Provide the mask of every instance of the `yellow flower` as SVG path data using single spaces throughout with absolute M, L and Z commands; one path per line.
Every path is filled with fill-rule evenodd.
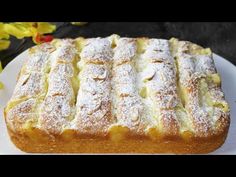
M 4 25 L 3 23 L 0 23 L 0 51 L 3 50 L 7 49 L 9 47 L 10 43 L 10 41 L 5 39 L 9 39 L 9 35 L 5 32 Z
M 34 42 L 37 44 L 41 43 L 42 41 L 41 42 L 37 42 L 36 37 L 41 36 L 43 36 L 43 34 L 51 33 L 55 31 L 56 27 L 56 26 L 50 23 L 46 22 L 15 22 L 11 23 L 0 23 L 0 51 L 8 48 L 10 44 L 10 41 L 6 40 L 1 40 L 2 39 L 9 39 L 9 35 L 15 36 L 16 38 L 21 39 L 25 37 L 32 37 Z
M 0 74 L 2 71 L 2 65 L 0 60 Z
M 10 41 L 8 40 L 1 40 L 0 38 L 0 51 L 3 50 L 7 49 L 10 45 Z
M 56 26 L 51 24 L 52 23 L 44 22 L 13 22 L 15 23 L 11 23 L 5 24 L 5 31 L 9 34 L 15 36 L 16 38 L 21 39 L 25 37 L 33 37 L 37 35 L 38 33 L 41 34 L 51 33 L 56 30 Z
M 4 25 L 4 24 L 0 22 L 0 39 L 9 39 L 9 35 L 5 32 Z
M 40 34 L 45 34 L 54 32 L 56 30 L 56 26 L 46 22 L 37 22 L 37 32 Z
M 3 83 L 0 81 L 0 89 L 3 89 L 4 87 Z M 2 66 L 0 61 L 0 74 L 2 71 Z
M 3 89 L 4 88 L 4 84 L 0 81 L 0 89 Z
M 72 26 L 73 25 L 81 26 L 86 24 L 88 22 L 71 22 Z
M 32 32 L 30 30 L 31 25 L 32 25 L 31 23 L 27 23 L 15 22 L 16 23 L 11 23 L 3 25 L 5 26 L 5 31 L 9 34 L 14 36 L 19 39 L 21 39 L 25 37 L 29 37 L 32 36 Z
M 47 42 L 51 41 L 49 39 L 48 41 L 43 39 L 44 38 L 43 34 L 46 34 L 54 32 L 56 30 L 56 26 L 46 22 L 38 22 L 33 24 L 34 28 L 32 30 L 32 39 L 35 44 L 39 44 L 43 42 Z M 50 38 L 53 39 L 52 35 Z

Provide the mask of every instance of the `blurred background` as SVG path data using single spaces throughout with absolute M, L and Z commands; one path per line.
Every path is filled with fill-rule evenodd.
M 214 53 L 220 55 L 230 61 L 236 66 L 236 23 L 226 22 L 222 23 L 222 22 L 174 22 L 90 22 L 86 24 L 81 26 L 73 25 L 69 22 L 53 22 L 54 25 L 56 25 L 56 29 L 51 35 L 55 38 L 75 38 L 80 36 L 87 37 L 103 37 L 108 36 L 114 33 L 124 37 L 143 37 L 164 38 L 168 39 L 174 37 L 184 40 L 188 40 L 203 46 L 204 47 L 210 47 Z M 31 46 L 36 45 L 32 40 L 32 38 L 28 37 L 22 39 L 18 39 L 13 36 L 10 36 L 11 43 L 8 49 L 0 51 L 0 58 L 3 68 L 12 60 L 18 55 Z

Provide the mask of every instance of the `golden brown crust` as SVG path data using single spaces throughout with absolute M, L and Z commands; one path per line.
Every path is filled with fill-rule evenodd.
M 17 147 L 23 151 L 33 153 L 158 153 L 191 154 L 197 154 L 208 153 L 213 151 L 221 146 L 224 142 L 226 138 L 227 134 L 227 130 L 217 135 L 212 136 L 205 138 L 195 138 L 185 139 L 178 137 L 166 137 L 156 136 L 157 140 L 153 140 L 149 138 L 137 137 L 127 137 L 126 139 L 122 139 L 122 141 L 112 141 L 107 137 L 81 137 L 80 134 L 77 134 L 73 131 L 69 131 L 59 136 L 50 136 L 44 132 L 37 129 L 33 129 L 30 133 L 24 132 L 23 134 L 19 133 L 14 133 L 9 128 L 9 132 L 11 139 Z

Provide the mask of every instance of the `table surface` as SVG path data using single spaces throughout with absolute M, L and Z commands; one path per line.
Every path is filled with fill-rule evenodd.
M 174 37 L 184 40 L 188 40 L 203 46 L 204 47 L 210 47 L 213 51 L 213 52 L 222 56 L 231 62 L 236 66 L 236 23 L 228 22 L 90 22 L 84 26 L 74 26 L 69 23 L 61 22 L 55 22 L 58 28 L 53 35 L 57 38 L 67 38 L 65 37 L 75 38 L 80 36 L 87 37 L 103 37 L 108 36 L 112 34 L 117 34 L 121 36 L 128 37 L 146 37 L 163 38 L 168 39 Z M 0 59 L 2 62 L 3 67 L 18 55 L 30 47 L 34 45 L 31 38 L 26 38 L 22 40 L 19 40 L 13 37 L 10 38 L 12 42 L 10 48 L 4 51 L 0 51 Z

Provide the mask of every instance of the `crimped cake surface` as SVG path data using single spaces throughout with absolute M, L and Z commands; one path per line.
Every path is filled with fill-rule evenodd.
M 228 105 L 221 89 L 221 79 L 215 68 L 211 50 L 203 48 L 193 43 L 173 38 L 169 40 L 142 38 L 122 38 L 115 34 L 106 38 L 98 38 L 56 39 L 50 43 L 45 43 L 34 47 L 29 50 L 29 57 L 20 71 L 15 89 L 12 96 L 5 109 L 5 118 L 9 132 L 14 143 L 21 149 L 28 152 L 148 152 L 152 153 L 159 152 L 190 153 L 209 152 L 219 147 L 225 140 L 230 122 Z

